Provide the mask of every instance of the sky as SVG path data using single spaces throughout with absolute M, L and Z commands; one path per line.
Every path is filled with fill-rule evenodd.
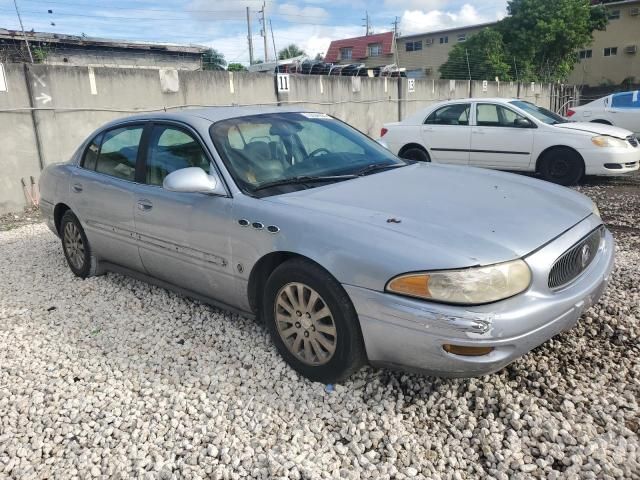
M 264 43 L 260 33 L 259 12 L 263 4 L 262 0 L 51 0 L 16 0 L 20 11 L 25 29 L 30 30 L 108 38 L 211 46 L 223 53 L 227 61 L 248 64 L 249 56 L 247 33 L 246 6 L 250 8 L 252 35 L 256 59 L 264 60 Z M 273 27 L 273 38 L 268 30 L 268 55 L 271 60 L 274 56 L 274 40 L 276 51 L 294 42 L 312 57 L 319 53 L 324 54 L 331 40 L 365 35 L 364 19 L 367 11 L 374 34 L 392 30 L 394 19 L 398 18 L 400 35 L 404 35 L 453 27 L 494 21 L 506 15 L 506 0 L 369 0 L 266 0 L 265 5 L 267 20 Z M 20 29 L 13 0 L 0 0 L 0 28 Z

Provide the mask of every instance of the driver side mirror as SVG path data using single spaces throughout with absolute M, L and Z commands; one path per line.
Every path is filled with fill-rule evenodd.
M 225 195 L 226 192 L 216 172 L 208 174 L 200 167 L 190 167 L 177 170 L 167 175 L 163 182 L 163 188 L 169 191 L 187 193 L 199 193 Z
M 533 128 L 534 126 L 532 122 L 528 119 L 519 117 L 514 120 L 514 126 L 520 128 Z

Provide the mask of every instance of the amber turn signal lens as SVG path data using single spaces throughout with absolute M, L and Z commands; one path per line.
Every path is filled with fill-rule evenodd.
M 432 297 L 428 287 L 429 279 L 429 275 L 421 274 L 415 275 L 407 275 L 395 278 L 388 285 L 387 289 L 393 292 L 416 297 L 427 298 Z
M 486 355 L 490 353 L 494 350 L 494 347 L 475 347 L 454 345 L 448 344 L 444 344 L 443 347 L 444 350 L 449 353 L 464 356 L 479 356 Z

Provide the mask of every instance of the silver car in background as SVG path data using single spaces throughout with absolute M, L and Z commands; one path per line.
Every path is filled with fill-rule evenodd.
M 580 193 L 531 178 L 480 169 L 404 161 L 349 126 L 325 114 L 274 108 L 218 108 L 136 116 L 112 122 L 91 134 L 68 162 L 47 167 L 41 178 L 41 207 L 52 231 L 59 236 L 71 271 L 82 278 L 108 271 L 121 272 L 264 321 L 280 354 L 296 370 L 314 381 L 333 382 L 346 377 L 366 362 L 448 376 L 475 376 L 497 371 L 544 341 L 573 326 L 583 311 L 600 298 L 613 266 L 614 244 L 593 203 Z

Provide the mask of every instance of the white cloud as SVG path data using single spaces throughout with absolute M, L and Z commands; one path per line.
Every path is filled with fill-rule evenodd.
M 358 26 L 335 26 L 293 25 L 289 27 L 274 29 L 276 47 L 278 51 L 293 42 L 300 47 L 312 58 L 318 53 L 325 54 L 329 45 L 332 40 L 362 35 L 362 28 Z M 248 63 L 249 59 L 248 46 L 246 36 L 240 35 L 234 35 L 225 37 L 220 37 L 210 42 L 210 46 L 225 54 L 226 61 Z M 255 59 L 264 59 L 263 39 L 259 36 L 253 36 Z M 269 59 L 273 61 L 274 55 L 272 40 L 269 35 L 268 42 Z
M 278 14 L 289 16 L 289 21 L 294 22 L 298 19 L 302 22 L 306 18 L 316 21 L 324 21 L 329 17 L 329 13 L 324 8 L 312 6 L 299 7 L 298 5 L 290 3 L 280 4 L 277 10 Z
M 489 22 L 497 19 L 493 16 L 480 14 L 475 7 L 469 4 L 465 4 L 456 12 L 437 10 L 433 10 L 426 12 L 419 10 L 407 10 L 402 14 L 400 28 L 403 35 L 430 31 Z
M 384 7 L 391 9 L 414 10 L 418 10 L 422 11 L 436 9 L 443 7 L 447 3 L 447 0 L 384 0 Z

